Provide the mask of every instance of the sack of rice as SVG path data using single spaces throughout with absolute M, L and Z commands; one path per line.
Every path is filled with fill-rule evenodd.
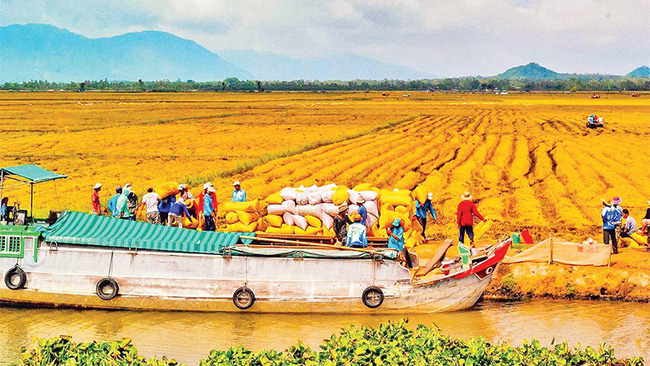
M 265 218 L 268 225 L 275 227 L 281 227 L 283 223 L 283 217 L 278 215 L 266 215 Z
M 334 194 L 332 196 L 332 201 L 336 206 L 340 205 L 343 203 L 348 201 L 349 195 L 347 188 L 343 187 L 338 187 Z
M 287 200 L 289 201 L 284 201 L 279 205 L 275 204 L 267 206 L 267 210 L 269 214 L 281 215 L 286 212 L 288 212 L 292 214 L 297 214 L 295 201 L 293 201 Z
M 253 222 L 248 225 L 242 224 L 244 223 L 239 222 L 232 224 L 227 225 L 226 227 L 226 231 L 229 232 L 254 232 L 256 229 L 257 225 L 257 221 Z
M 357 194 L 366 201 L 373 201 L 377 199 L 379 195 L 378 194 L 377 192 L 373 191 L 362 191 Z
M 279 195 L 286 201 L 294 201 L 296 200 L 297 192 L 295 188 L 285 188 L 280 191 Z
M 319 204 L 315 205 L 298 205 L 297 208 L 297 214 L 302 216 L 311 215 L 316 217 L 320 217 L 322 213 L 322 204 Z
M 245 225 L 249 225 L 250 223 L 255 222 L 259 219 L 259 215 L 256 213 L 251 213 L 243 211 L 237 211 L 236 213 L 240 222 L 241 222 Z
M 280 227 L 276 227 L 270 226 L 265 230 L 265 233 L 276 234 L 293 234 L 294 232 L 294 227 L 286 224 L 284 224 Z
M 328 214 L 323 212 L 322 216 L 321 214 L 321 219 L 323 227 L 329 229 L 331 229 L 333 226 L 334 221 L 333 217 Z
M 306 219 L 309 226 L 317 228 L 321 228 L 323 225 L 323 224 L 320 218 L 310 215 L 308 215 L 304 217 Z
M 338 214 L 338 206 L 332 203 L 324 203 L 322 207 L 323 214 L 324 213 L 328 215 L 333 216 L 339 215 Z
M 269 205 L 272 204 L 280 204 L 285 200 L 280 194 L 276 193 L 271 195 L 265 200 Z
M 257 199 L 252 201 L 240 202 L 230 202 L 230 201 L 220 204 L 220 211 L 227 212 L 245 211 L 246 212 L 257 212 L 259 209 L 259 203 Z
M 308 203 L 311 205 L 316 205 L 322 203 L 322 199 L 321 194 L 319 191 L 316 191 L 308 193 Z
M 284 224 L 291 225 L 289 226 L 294 226 L 294 215 L 290 213 L 286 212 L 282 215 L 282 216 Z
M 233 224 L 239 221 L 239 220 L 238 216 L 236 212 L 228 212 L 226 215 L 226 223 L 229 224 Z

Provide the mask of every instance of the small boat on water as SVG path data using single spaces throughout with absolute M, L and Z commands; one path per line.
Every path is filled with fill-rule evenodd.
M 484 292 L 496 267 L 503 259 L 511 241 L 505 240 L 467 255 L 461 262 L 445 264 L 444 271 L 426 273 L 439 266 L 444 253 L 420 268 L 419 272 L 406 268 L 398 259 L 398 252 L 389 249 L 349 250 L 322 244 L 305 245 L 308 243 L 274 245 L 273 241 L 247 233 L 202 232 L 72 212 L 63 212 L 55 223 L 29 226 L 0 225 L 0 274 L 4 279 L 4 286 L 0 286 L 0 302 L 17 305 L 106 309 L 159 310 L 223 312 L 328 313 L 377 313 L 432 312 L 459 310 L 473 306 Z

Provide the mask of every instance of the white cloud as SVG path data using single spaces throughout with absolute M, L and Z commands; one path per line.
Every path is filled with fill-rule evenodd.
M 437 1 L 409 0 L 382 1 L 378 0 L 292 0 L 284 1 L 262 0 L 221 1 L 205 0 L 146 0 L 137 2 L 104 0 L 82 2 L 69 0 L 47 1 L 0 0 L 0 26 L 15 23 L 47 23 L 66 28 L 90 37 L 110 36 L 136 30 L 150 29 L 168 31 L 185 38 L 191 38 L 212 51 L 223 49 L 250 49 L 296 57 L 313 57 L 342 53 L 356 53 L 441 75 L 495 74 L 512 65 L 535 61 L 558 71 L 576 72 L 626 73 L 638 65 L 650 62 L 650 28 L 646 25 L 650 16 L 650 2 L 643 0 L 441 0 Z

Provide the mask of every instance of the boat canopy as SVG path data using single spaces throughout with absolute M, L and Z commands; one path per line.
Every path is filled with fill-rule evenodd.
M 251 239 L 241 239 L 241 235 L 254 236 L 254 233 L 239 233 L 205 232 L 120 219 L 104 216 L 98 216 L 79 212 L 67 211 L 62 213 L 58 220 L 50 226 L 37 225 L 37 228 L 47 242 L 53 243 L 121 248 L 153 250 L 175 252 L 210 254 L 219 254 L 223 248 L 234 246 L 239 243 L 250 244 Z

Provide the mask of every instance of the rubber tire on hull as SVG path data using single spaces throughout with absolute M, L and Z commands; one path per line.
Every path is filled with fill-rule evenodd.
M 370 286 L 363 291 L 362 298 L 363 304 L 372 309 L 377 308 L 382 305 L 384 299 L 384 295 L 382 290 L 378 287 L 374 286 Z
M 252 290 L 246 287 L 240 287 L 234 292 L 233 297 L 233 302 L 236 307 L 241 310 L 245 310 L 253 306 L 255 300 L 255 296 Z
M 118 295 L 119 291 L 119 286 L 116 280 L 112 278 L 104 278 L 97 282 L 96 293 L 99 298 L 103 300 L 110 300 L 114 298 Z M 108 292 L 104 290 L 108 287 L 112 289 L 112 290 Z
M 17 265 L 6 272 L 4 280 L 7 287 L 12 290 L 16 290 L 24 288 L 27 280 L 26 273 Z M 19 277 L 19 281 L 16 283 L 13 282 L 12 279 L 15 275 Z

